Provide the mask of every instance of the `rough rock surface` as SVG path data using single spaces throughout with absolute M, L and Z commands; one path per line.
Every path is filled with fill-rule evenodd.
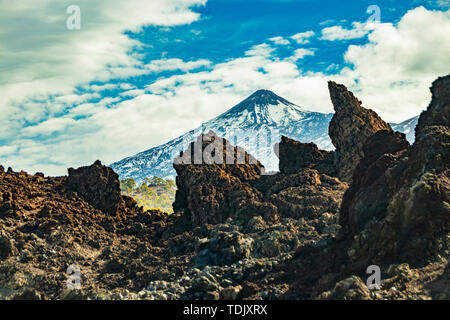
M 388 195 L 392 192 L 391 188 L 395 186 L 389 180 L 393 178 L 382 174 L 396 162 L 400 154 L 408 148 L 409 144 L 406 140 L 405 135 L 401 133 L 382 130 L 374 134 L 368 141 L 363 149 L 364 157 L 357 166 L 353 177 L 353 181 L 349 189 L 346 193 L 340 211 L 340 224 L 347 227 L 352 234 L 356 233 L 367 223 L 374 218 L 378 218 L 384 215 L 390 199 Z M 367 188 L 368 185 L 372 185 L 369 191 Z
M 333 241 L 320 246 L 313 246 L 305 242 L 300 245 L 293 259 L 284 266 L 287 273 L 296 272 L 308 275 L 295 280 L 288 291 L 283 294 L 283 298 L 342 299 L 450 299 L 449 259 L 450 255 L 450 208 L 449 158 L 450 146 L 448 119 L 450 76 L 437 79 L 431 89 L 433 96 L 430 106 L 421 116 L 421 120 L 416 129 L 416 142 L 410 147 L 403 134 L 387 129 L 376 130 L 372 135 L 366 134 L 356 139 L 362 144 L 361 157 L 352 175 L 353 181 L 344 196 L 340 210 L 340 229 L 338 237 Z M 367 268 L 373 264 L 381 269 L 380 289 L 370 291 L 363 280 L 368 278 Z M 351 94 L 346 97 L 358 104 Z M 336 119 L 344 115 L 337 110 Z M 353 116 L 348 113 L 347 121 Z M 335 150 L 338 155 L 343 150 Z M 373 120 L 378 117 L 372 114 Z
M 335 148 L 335 164 L 337 171 L 337 177 L 344 181 L 351 181 L 353 173 L 358 163 L 363 157 L 363 147 L 369 137 L 379 130 L 385 130 L 392 131 L 390 125 L 384 121 L 372 110 L 362 107 L 362 102 L 357 99 L 344 85 L 338 84 L 330 80 L 328 86 L 335 113 L 330 123 L 329 130 L 330 137 Z
M 232 146 L 228 141 L 217 136 L 212 131 L 207 134 L 200 135 L 198 139 L 189 146 L 187 150 L 174 160 L 174 167 L 177 173 L 177 188 L 176 198 L 173 206 L 175 211 L 184 211 L 185 216 L 195 225 L 206 223 L 222 223 L 229 217 L 239 216 L 243 219 L 242 208 L 245 204 L 247 215 L 258 213 L 268 219 L 276 219 L 277 213 L 276 208 L 267 203 L 261 202 L 261 198 L 250 185 L 249 181 L 260 176 L 263 166 L 255 159 L 241 148 Z
M 443 121 L 449 109 L 450 101 L 450 76 L 436 80 L 432 88 L 433 96 L 430 106 L 422 113 L 416 131 L 417 139 L 410 148 L 403 134 L 382 131 L 371 137 L 364 148 L 365 156 L 356 169 L 353 184 L 345 195 L 341 210 L 340 223 L 344 226 L 345 234 L 356 239 L 351 250 L 353 261 L 371 261 L 378 264 L 403 261 L 422 266 L 432 257 L 438 254 L 447 255 L 449 251 L 450 211 L 450 128 L 447 120 Z
M 125 211 L 125 202 L 120 192 L 120 184 L 118 175 L 110 168 L 102 165 L 100 161 L 96 161 L 93 165 L 76 169 L 70 168 L 68 170 L 68 176 L 66 180 L 66 184 L 69 190 L 76 192 L 95 208 L 100 210 L 110 215 L 116 215 L 117 213 Z
M 336 175 L 334 164 L 333 162 L 334 158 L 334 152 L 331 152 L 323 150 L 319 150 L 317 146 L 313 143 L 302 143 L 284 136 L 282 136 L 281 141 L 275 150 L 278 149 L 279 165 L 280 174 L 294 174 L 303 169 L 315 169 L 322 173 L 332 176 Z
M 289 156 L 292 150 L 299 148 L 294 153 L 299 154 L 306 150 L 308 154 L 305 159 L 291 165 L 287 171 L 292 174 L 261 175 L 263 168 L 254 158 L 243 151 L 245 162 L 238 164 L 237 160 L 238 148 L 234 147 L 227 141 L 211 132 L 207 135 L 203 135 L 174 161 L 174 167 L 178 174 L 176 182 L 178 188 L 174 207 L 175 211 L 183 211 L 194 225 L 205 223 L 223 223 L 228 217 L 247 220 L 254 216 L 262 216 L 265 220 L 273 222 L 279 220 L 279 213 L 286 217 L 296 218 L 305 217 L 316 217 L 325 212 L 336 214 L 347 185 L 334 178 L 328 176 L 310 168 L 317 164 L 329 154 L 325 151 L 321 151 L 313 144 L 307 145 L 291 140 L 284 139 L 280 145 L 280 157 Z M 201 140 L 203 160 L 196 164 L 191 164 L 191 160 L 194 156 L 185 158 L 186 154 L 192 155 L 196 144 L 201 145 Z M 212 159 L 211 150 L 218 150 L 217 146 L 207 149 L 211 144 L 217 144 L 227 146 L 222 156 Z M 232 164 L 224 164 L 219 161 L 225 161 L 226 154 L 231 154 Z M 292 146 L 285 148 L 285 143 Z M 301 161 L 305 165 L 298 165 Z
M 432 100 L 426 112 L 423 112 L 419 118 L 418 123 L 416 129 L 416 136 L 420 137 L 425 127 L 432 126 L 439 126 L 450 127 L 450 92 L 449 88 L 450 84 L 450 76 L 445 77 L 441 77 L 434 81 L 431 88 Z

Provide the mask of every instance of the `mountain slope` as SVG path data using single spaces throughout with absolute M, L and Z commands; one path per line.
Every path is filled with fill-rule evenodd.
M 414 142 L 415 138 L 415 130 L 414 130 L 418 122 L 419 116 L 419 115 L 404 121 L 398 124 L 391 124 L 392 129 L 403 133 L 406 135 L 406 139 L 412 144 Z
M 320 149 L 333 150 L 334 148 L 328 135 L 328 127 L 333 114 L 327 114 L 308 111 L 292 103 L 268 90 L 258 90 L 240 103 L 213 119 L 175 139 L 114 163 L 110 166 L 123 178 L 132 178 L 138 181 L 154 175 L 164 178 L 174 178 L 176 174 L 172 165 L 173 159 L 201 134 L 212 130 L 219 136 L 224 137 L 232 144 L 242 147 L 262 163 L 267 171 L 278 171 L 278 159 L 273 150 L 273 145 L 281 140 L 281 135 L 303 142 L 315 142 Z M 414 133 L 414 129 L 417 119 L 413 118 L 400 124 L 393 124 L 394 130 Z M 415 125 L 411 129 L 408 125 Z

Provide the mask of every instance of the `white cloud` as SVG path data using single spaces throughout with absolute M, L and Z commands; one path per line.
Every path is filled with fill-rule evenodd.
M 290 37 L 294 40 L 299 44 L 304 44 L 309 43 L 309 38 L 310 38 L 316 34 L 312 31 L 308 31 L 306 32 L 298 33 Z
M 329 25 L 335 22 L 336 21 L 332 19 L 328 19 L 328 20 L 323 21 L 318 24 L 322 26 L 325 25 Z
M 67 128 L 75 124 L 76 120 L 69 118 L 53 118 L 42 122 L 37 125 L 24 128 L 22 131 L 23 136 L 27 137 L 41 135 L 48 135 L 56 133 L 63 130 L 67 130 Z
M 206 0 L 138 0 L 134 1 L 110 0 L 80 0 L 75 3 L 81 8 L 81 30 L 70 30 L 66 29 L 66 20 L 69 16 L 66 12 L 67 7 L 74 2 L 69 0 L 53 1 L 49 0 L 23 1 L 0 0 L 0 19 L 2 26 L 0 33 L 0 94 L 1 98 L 0 103 L 0 137 L 15 136 L 20 128 L 20 113 L 29 113 L 37 120 L 52 113 L 53 108 L 61 108 L 57 105 L 33 105 L 32 101 L 47 99 L 49 95 L 72 95 L 75 87 L 93 81 L 107 81 L 113 78 L 125 78 L 150 72 L 143 67 L 139 55 L 130 54 L 131 50 L 140 48 L 141 44 L 125 35 L 124 30 L 139 31 L 142 26 L 149 25 L 171 26 L 190 23 L 198 19 L 199 15 L 191 10 L 192 6 L 205 4 Z
M 262 56 L 267 57 L 271 56 L 272 52 L 276 50 L 269 45 L 264 43 L 263 44 L 255 45 L 251 47 L 251 49 L 245 52 L 245 55 L 250 56 Z
M 309 49 L 299 48 L 294 51 L 294 55 L 292 57 L 293 60 L 296 61 L 300 59 L 302 59 L 306 56 L 311 55 L 311 56 L 315 54 L 314 51 L 313 51 Z
M 130 90 L 122 92 L 119 95 L 123 97 L 135 97 L 141 95 L 143 95 L 145 92 L 145 90 L 139 89 L 133 89 L 135 90 Z
M 200 60 L 184 62 L 183 60 L 174 58 L 175 59 L 168 59 L 154 60 L 150 63 L 144 66 L 144 70 L 145 69 L 151 72 L 157 73 L 161 72 L 166 71 L 180 70 L 185 72 L 189 71 L 203 67 L 207 67 L 211 65 L 211 61 L 202 59 Z
M 346 61 L 351 64 L 352 69 L 344 70 L 342 74 L 358 80 L 358 84 L 355 88 L 365 104 L 372 107 L 388 120 L 399 121 L 416 115 L 428 105 L 430 98 L 429 88 L 433 80 L 440 76 L 448 74 L 450 62 L 450 39 L 447 35 L 450 31 L 450 11 L 429 11 L 422 7 L 407 12 L 396 26 L 388 23 L 378 25 L 368 36 L 369 43 L 362 46 L 350 46 L 345 55 Z
M 0 158 L 1 160 L 2 156 L 7 154 L 11 154 L 17 151 L 17 146 L 13 145 L 7 145 L 3 146 L 0 146 Z
M 278 45 L 288 45 L 290 42 L 286 39 L 280 36 L 276 37 L 270 38 L 268 40 L 272 41 L 273 42 Z
M 432 5 L 435 5 L 444 9 L 449 9 L 450 7 L 450 0 L 428 0 L 428 3 Z
M 335 41 L 338 40 L 347 40 L 352 39 L 361 38 L 368 34 L 374 27 L 374 23 L 370 23 L 352 22 L 353 29 L 346 29 L 341 26 L 335 26 L 329 27 L 322 29 L 322 35 L 320 39 L 323 40 Z

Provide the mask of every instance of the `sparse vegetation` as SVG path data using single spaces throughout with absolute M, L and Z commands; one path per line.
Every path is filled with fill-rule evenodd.
M 153 178 L 144 178 L 141 184 L 137 184 L 134 179 L 128 178 L 120 181 L 122 194 L 135 198 L 139 206 L 143 206 L 144 210 L 155 209 L 160 209 L 166 212 L 173 213 L 172 204 L 175 198 L 176 188 L 175 180 L 167 179 L 168 180 L 155 176 L 151 177 Z

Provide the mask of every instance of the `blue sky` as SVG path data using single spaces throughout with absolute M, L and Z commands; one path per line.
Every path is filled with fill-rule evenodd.
M 437 76 L 447 74 L 450 60 L 450 23 L 449 0 L 414 1 L 398 0 L 369 1 L 247 0 L 201 0 L 67 1 L 41 0 L 24 3 L 0 0 L 2 28 L 0 37 L 0 164 L 33 172 L 40 171 L 53 175 L 64 175 L 67 167 L 85 165 L 97 159 L 110 163 L 168 141 L 225 111 L 259 88 L 267 88 L 306 109 L 322 112 L 333 112 L 326 88 L 326 81 L 331 79 L 345 84 L 356 93 L 366 107 L 372 108 L 388 121 L 399 122 L 416 115 L 427 106 L 430 97 L 428 87 Z M 67 30 L 66 23 L 68 18 L 67 7 L 75 3 L 80 9 L 80 30 Z M 366 11 L 373 5 L 380 11 L 380 21 L 367 22 L 374 12 Z
M 180 58 L 184 60 L 208 59 L 216 63 L 243 56 L 250 46 L 263 43 L 270 38 L 279 36 L 286 37 L 292 36 L 302 30 L 312 30 L 319 32 L 324 26 L 337 24 L 347 26 L 353 21 L 364 21 L 370 16 L 365 11 L 373 1 L 347 1 L 349 5 L 336 5 L 336 1 L 262 1 L 254 0 L 246 1 L 214 0 L 208 2 L 206 6 L 195 9 L 200 13 L 202 18 L 189 25 L 177 26 L 166 32 L 161 32 L 159 27 L 145 27 L 142 33 L 132 35 L 145 44 L 154 47 L 145 52 L 147 61 L 164 57 L 169 58 Z M 318 55 L 309 59 L 310 68 L 319 71 L 324 67 L 318 63 L 326 62 L 333 63 L 341 61 L 347 44 L 336 43 L 331 49 L 328 44 L 315 40 L 309 45 L 314 48 L 316 46 L 321 47 Z M 409 9 L 414 7 L 410 1 L 385 1 L 396 6 L 383 10 L 383 20 L 393 22 L 397 21 Z M 355 39 L 353 43 L 363 43 L 364 39 Z M 287 51 L 279 50 L 280 56 L 287 55 Z

